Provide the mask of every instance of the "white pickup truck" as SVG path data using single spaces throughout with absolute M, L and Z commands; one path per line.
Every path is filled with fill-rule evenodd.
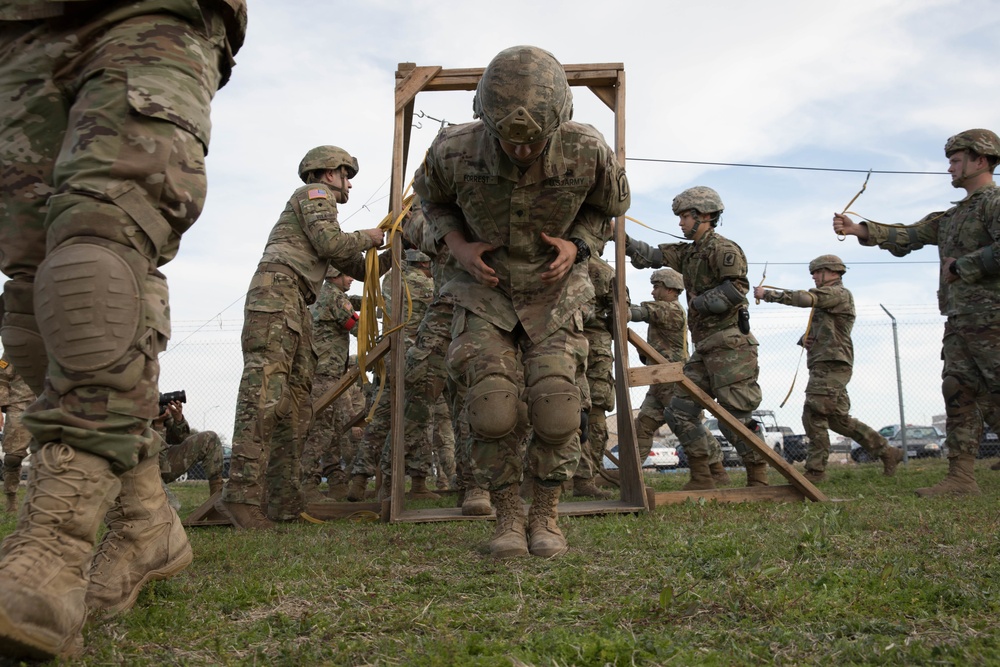
M 784 453 L 784 436 L 777 422 L 774 412 L 770 410 L 757 410 L 752 413 L 754 418 L 762 425 L 765 443 L 770 447 L 781 457 Z M 724 459 L 723 463 L 727 466 L 741 466 L 742 462 L 734 446 L 730 444 L 719 428 L 717 418 L 709 417 L 705 423 L 710 432 L 717 438 L 722 449 Z

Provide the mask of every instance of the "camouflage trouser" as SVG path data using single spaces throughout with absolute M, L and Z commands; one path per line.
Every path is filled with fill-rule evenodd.
M 991 401 L 996 407 L 1000 405 L 1000 315 L 989 311 L 972 315 L 950 316 L 945 325 L 942 355 L 944 361 L 942 389 L 946 413 L 946 444 L 949 458 L 964 454 L 977 455 L 982 437 L 983 417 L 976 400 Z
M 160 462 L 161 478 L 164 483 L 172 482 L 188 471 L 197 463 L 202 463 L 206 479 L 221 479 L 223 474 L 223 453 L 221 441 L 218 435 L 212 431 L 203 431 L 192 434 L 179 444 L 168 446 L 160 452 Z
M 666 423 L 665 410 L 670 404 L 671 399 L 676 395 L 684 395 L 677 384 L 661 383 L 649 387 L 634 422 L 635 431 L 640 462 L 644 462 L 652 449 L 654 433 Z M 710 454 L 709 459 L 710 464 L 722 462 L 723 458 L 721 448 L 717 440 L 708 431 L 697 434 L 699 438 L 704 438 L 707 432 Z
M 489 490 L 496 490 L 521 481 L 525 464 L 539 480 L 562 481 L 572 478 L 580 459 L 581 449 L 577 430 L 557 442 L 547 442 L 539 434 L 539 417 L 544 417 L 553 427 L 549 439 L 554 440 L 554 434 L 569 427 L 575 421 L 578 426 L 580 409 L 589 409 L 589 392 L 580 391 L 586 383 L 587 342 L 582 332 L 582 323 L 578 316 L 543 340 L 533 343 L 519 326 L 514 332 L 504 332 L 484 319 L 457 307 L 455 314 L 454 338 L 448 350 L 448 371 L 458 384 L 467 386 L 466 411 L 475 396 L 481 381 L 499 376 L 515 387 L 525 387 L 529 412 L 533 401 L 538 401 L 542 411 L 549 384 L 568 397 L 574 388 L 579 398 L 571 414 L 555 413 L 536 413 L 526 453 L 526 463 L 520 454 L 520 439 L 516 438 L 517 426 L 505 438 L 487 438 L 473 431 L 470 459 L 478 481 L 489 482 Z M 521 423 L 521 415 L 515 415 L 515 423 Z M 524 404 L 518 401 L 518 412 Z
M 850 416 L 850 401 L 846 387 L 852 376 L 852 367 L 844 362 L 817 362 L 809 370 L 809 379 L 805 392 L 806 396 L 802 416 L 803 427 L 810 440 L 805 466 L 807 470 L 822 471 L 826 469 L 830 451 L 830 442 L 828 429 L 857 441 L 875 460 L 883 454 L 887 445 L 886 439 L 869 426 Z
M 199 217 L 206 194 L 204 159 L 210 131 L 210 101 L 221 80 L 218 68 L 225 36 L 221 18 L 207 11 L 204 25 L 194 26 L 167 12 L 144 16 L 136 4 L 116 3 L 106 10 L 84 9 L 95 17 L 83 26 L 70 21 L 3 22 L 0 32 L 0 242 L 0 270 L 12 279 L 4 286 L 3 342 L 9 358 L 39 397 L 23 418 L 37 446 L 56 441 L 109 459 L 120 472 L 159 452 L 149 424 L 158 407 L 158 354 L 165 348 L 170 330 L 166 281 L 156 268 L 175 257 L 181 236 Z M 90 320 L 86 329 L 70 324 Z
M 614 410 L 615 398 L 613 371 L 613 357 L 611 352 L 612 336 L 603 325 L 597 328 L 591 327 L 584 328 L 589 347 L 586 375 L 590 394 L 591 407 L 588 416 L 588 438 L 586 443 L 582 445 L 581 458 L 574 476 L 583 479 L 592 479 L 603 464 L 603 458 L 608 438 L 606 422 L 606 413 Z
M 323 476 L 327 477 L 330 484 L 343 483 L 346 479 L 342 460 L 351 448 L 349 438 L 344 429 L 352 408 L 352 402 L 346 390 L 330 405 L 315 417 L 305 440 L 301 457 L 302 481 L 310 481 L 318 486 Z M 331 388 L 338 383 L 339 377 L 326 375 L 314 382 L 311 399 L 313 403 Z
M 443 394 L 438 396 L 432 411 L 432 418 L 429 425 L 432 448 L 436 465 L 438 485 L 448 485 L 456 472 L 455 454 L 456 444 L 450 408 Z
M 419 325 L 414 343 L 406 350 L 403 419 L 404 427 L 404 442 L 409 450 L 411 442 L 430 449 L 427 432 L 427 427 L 433 420 L 432 410 L 445 387 L 447 379 L 447 370 L 445 366 L 445 357 L 451 338 L 451 328 L 454 305 L 448 298 L 437 295 L 430 303 Z M 385 473 L 389 472 L 391 461 L 386 457 L 383 468 Z M 389 452 L 390 443 L 387 439 L 382 448 Z
M 387 382 L 372 422 L 364 432 L 364 447 L 371 447 L 372 451 L 367 456 L 370 461 L 381 468 L 384 476 L 391 476 L 391 439 L 390 435 L 391 421 L 390 399 L 391 384 Z M 421 423 L 418 429 L 407 429 L 404 421 L 404 474 L 414 477 L 432 477 L 433 454 L 428 426 L 429 420 Z M 413 396 L 413 402 L 427 403 L 426 397 Z M 430 407 L 420 409 L 430 415 Z
M 244 368 L 237 399 L 230 478 L 224 490 L 224 502 L 260 505 L 267 485 L 267 516 L 280 519 L 297 516 L 300 509 L 300 452 L 304 426 L 311 418 L 310 389 L 317 358 L 312 347 L 312 317 L 305 303 L 296 279 L 281 273 L 257 271 L 246 297 L 245 320 L 241 339 L 244 357 Z
M 745 335 L 733 328 L 712 335 L 700 342 L 683 369 L 684 375 L 713 398 L 737 419 L 748 426 L 753 422 L 752 412 L 759 406 L 762 396 L 758 383 L 757 340 L 751 335 Z M 717 460 L 719 445 L 702 423 L 703 410 L 697 409 L 686 410 L 676 409 L 677 399 L 673 399 L 670 411 L 677 423 L 676 434 L 688 457 L 707 457 L 710 461 Z M 748 446 L 727 426 L 720 420 L 720 430 L 735 447 L 746 465 L 765 463 L 764 457 Z M 694 405 L 693 399 L 684 395 L 679 398 Z
M 3 464 L 4 493 L 13 493 L 17 491 L 20 481 L 22 462 L 27 455 L 31 436 L 21 421 L 26 406 L 20 404 L 6 406 L 2 446 L 4 455 Z

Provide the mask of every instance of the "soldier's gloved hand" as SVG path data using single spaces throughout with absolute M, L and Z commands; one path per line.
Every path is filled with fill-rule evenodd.
M 641 321 L 646 321 L 648 317 L 648 310 L 644 306 L 638 305 L 629 305 L 630 321 L 634 322 Z

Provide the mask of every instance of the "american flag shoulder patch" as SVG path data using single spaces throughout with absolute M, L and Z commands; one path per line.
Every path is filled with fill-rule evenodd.
M 308 192 L 308 199 L 312 200 L 315 199 L 327 199 L 327 191 L 324 189 L 315 188 L 317 189 L 310 189 Z

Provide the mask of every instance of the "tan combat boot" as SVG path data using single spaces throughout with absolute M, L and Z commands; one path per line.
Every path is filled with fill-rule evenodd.
M 319 489 L 318 485 L 315 479 L 310 478 L 301 482 L 301 493 L 302 501 L 305 505 L 324 502 L 329 500 Z
M 464 498 L 462 502 L 462 515 L 469 516 L 487 516 L 494 512 L 491 503 L 491 497 L 490 492 L 485 489 L 477 487 L 470 487 L 466 489 Z
M 821 470 L 806 470 L 803 475 L 805 479 L 813 483 L 825 482 L 827 479 L 827 475 L 825 471 Z
M 732 483 L 729 475 L 721 461 L 718 461 L 709 465 L 710 474 L 716 486 L 717 487 L 728 486 Z
M 609 499 L 614 495 L 610 492 L 597 487 L 593 478 L 586 479 L 574 477 L 573 482 L 573 493 L 574 497 L 595 497 L 599 499 Z
M 745 464 L 747 475 L 747 487 L 762 486 L 768 486 L 768 465 L 765 463 L 756 463 L 752 464 Z
M 960 454 L 949 458 L 949 470 L 945 478 L 937 484 L 931 487 L 918 488 L 916 492 L 919 497 L 933 497 L 941 495 L 965 495 L 980 496 L 981 492 L 975 479 L 974 469 L 975 457 L 970 454 Z
M 267 530 L 275 527 L 275 523 L 269 519 L 259 505 L 243 503 L 225 502 L 221 497 L 213 503 L 216 510 L 229 518 L 235 527 L 242 530 Z
M 539 480 L 534 480 L 533 489 L 533 500 L 529 510 L 528 518 L 529 548 L 530 553 L 539 557 L 548 558 L 564 554 L 568 549 L 566 540 L 557 524 L 558 508 L 559 497 L 562 489 L 561 485 L 550 487 L 543 485 Z
M 365 496 L 365 492 L 368 484 L 368 475 L 352 475 L 346 496 L 347 500 L 351 502 L 358 502 L 364 500 Z
M 887 447 L 879 458 L 883 463 L 883 475 L 889 477 L 894 476 L 897 466 L 903 459 L 903 453 L 901 449 L 894 447 Z
M 525 518 L 523 502 L 519 494 L 518 484 L 509 484 L 501 490 L 494 492 L 492 495 L 496 502 L 496 522 L 495 531 L 490 543 L 491 555 L 496 558 L 504 558 L 527 555 L 528 549 L 525 528 Z
M 184 570 L 192 561 L 192 550 L 180 519 L 168 502 L 161 482 L 158 459 L 148 458 L 120 476 L 121 492 L 105 518 L 108 528 L 92 561 L 86 601 L 89 609 L 114 614 L 129 609 L 134 605 L 140 590 L 148 581 L 166 579 Z
M 86 619 L 87 575 L 100 522 L 120 490 L 120 482 L 106 459 L 59 443 L 47 443 L 33 455 L 26 496 L 15 531 L 4 540 L 0 552 L 0 655 L 10 658 L 52 659 L 56 657 L 77 655 L 83 648 L 81 629 Z
M 421 477 L 411 476 L 411 489 L 406 495 L 407 499 L 418 500 L 418 499 L 433 500 L 440 499 L 440 496 L 426 487 L 426 477 Z
M 214 496 L 222 491 L 224 486 L 224 479 L 221 477 L 215 477 L 208 480 L 209 484 L 209 489 L 210 497 Z
M 682 488 L 682 490 L 711 490 L 716 488 L 715 482 L 711 473 L 708 461 L 708 457 L 695 457 L 689 456 L 688 460 L 691 478 Z

